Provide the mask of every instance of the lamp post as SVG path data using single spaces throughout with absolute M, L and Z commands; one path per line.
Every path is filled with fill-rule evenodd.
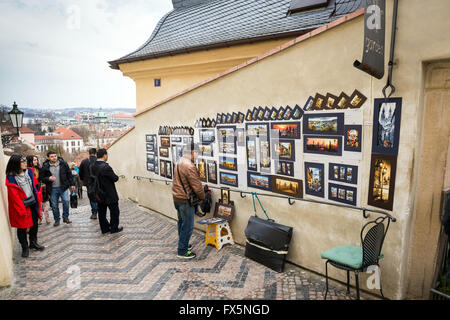
M 2 133 L 2 144 L 4 148 L 11 140 L 14 136 L 19 136 L 20 134 L 19 130 L 22 126 L 23 122 L 23 118 L 24 112 L 20 111 L 17 105 L 14 101 L 13 108 L 9 113 L 8 111 L 12 124 L 13 127 L 17 129 L 17 134 L 9 134 L 3 135 Z

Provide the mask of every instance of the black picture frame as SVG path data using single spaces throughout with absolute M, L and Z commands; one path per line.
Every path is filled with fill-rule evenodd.
M 246 131 L 246 135 L 249 136 L 259 137 L 260 136 L 269 136 L 269 123 L 263 122 L 259 122 L 257 123 L 246 123 L 245 129 Z
M 213 157 L 214 155 L 214 144 L 212 143 L 210 144 L 200 144 L 198 145 L 199 149 L 199 155 L 205 157 Z
M 279 133 L 271 138 L 275 138 L 277 137 L 280 139 L 300 139 L 301 137 L 301 129 L 300 122 L 273 122 L 272 121 L 271 126 L 272 133 L 277 133 L 275 132 Z M 289 128 L 293 128 L 292 129 L 295 134 L 292 134 L 292 130 L 288 130 Z
M 224 156 L 219 156 L 219 168 L 225 170 L 234 171 L 238 171 L 238 165 L 237 158 Z
M 305 171 L 305 194 L 318 197 L 324 198 L 325 184 L 325 173 L 324 164 L 320 163 L 306 162 L 304 163 Z
M 160 159 L 160 171 L 159 175 L 162 177 L 166 177 L 166 160 L 164 160 Z
M 367 97 L 359 91 L 356 88 L 350 97 L 348 103 L 348 107 L 352 109 L 360 108 L 363 105 L 367 99 Z
M 241 112 L 238 112 L 238 123 L 244 123 L 245 119 L 245 114 Z
M 294 176 L 295 162 L 289 161 L 279 160 L 275 160 L 274 162 L 274 166 L 275 174 L 278 175 L 288 176 L 292 177 Z
M 216 121 L 217 120 L 213 119 L 211 121 L 211 128 L 215 128 L 216 126 Z
M 342 136 L 335 136 L 313 135 L 305 135 L 303 141 L 303 147 L 304 145 L 303 151 L 304 153 L 319 154 L 331 156 L 342 156 Z M 337 142 L 337 146 L 330 149 L 330 142 Z M 332 141 L 326 141 L 328 140 L 334 140 Z
M 271 109 L 267 107 L 265 107 L 264 112 L 263 120 L 265 121 L 269 121 L 271 116 Z
M 169 148 L 165 147 L 159 147 L 159 156 L 163 158 L 168 158 L 169 156 Z
M 343 139 L 344 151 L 357 152 L 361 152 L 361 149 L 363 138 L 362 132 L 363 133 L 362 125 L 345 125 L 344 128 L 344 135 Z
M 248 137 L 247 135 L 246 140 L 246 148 L 247 166 L 247 170 L 250 171 L 258 171 L 257 155 L 256 150 L 257 150 L 256 145 L 256 141 L 257 141 L 256 137 Z M 252 150 L 249 148 L 253 148 Z
M 266 173 L 270 173 L 271 171 L 271 158 L 270 141 L 271 140 L 266 137 L 261 137 L 259 140 L 260 150 L 260 154 L 259 158 L 260 160 L 259 167 L 260 165 L 260 171 Z M 263 154 L 264 150 L 267 154 L 265 155 Z
M 263 121 L 264 119 L 264 115 L 265 109 L 261 107 L 258 108 L 257 120 L 259 121 Z
M 344 133 L 344 120 L 345 118 L 344 113 L 311 113 L 309 114 L 305 114 L 303 120 L 303 134 L 326 135 L 338 135 L 342 136 Z M 319 130 L 322 128 L 329 128 L 329 130 Z M 330 119 L 337 119 L 331 123 Z M 336 126 L 335 130 L 331 129 L 334 127 L 334 122 Z M 326 124 L 327 120 L 330 124 Z M 317 130 L 313 129 L 317 127 Z
M 207 174 L 208 176 L 207 169 L 207 160 L 203 158 L 198 158 L 197 161 L 197 168 L 199 175 L 200 180 L 203 182 L 207 182 Z
M 146 151 L 149 152 L 155 152 L 156 147 L 155 146 L 155 142 L 151 142 L 153 143 L 146 143 Z
M 219 149 L 219 154 L 237 154 L 237 143 L 236 130 L 236 126 L 218 126 L 216 127 L 217 131 L 217 137 Z M 224 135 L 221 132 L 221 130 L 225 130 L 225 132 L 232 131 L 232 134 L 228 134 Z M 226 149 L 224 148 L 230 149 L 233 151 L 231 152 L 227 151 L 223 151 Z
M 248 121 L 252 121 L 252 112 L 249 108 L 245 117 L 245 120 Z
M 283 115 L 283 120 L 291 120 L 293 112 L 292 108 L 290 106 L 286 106 L 285 111 Z
M 293 109 L 292 116 L 291 118 L 294 120 L 299 120 L 303 117 L 304 113 L 303 109 L 298 106 L 297 103 Z
M 221 124 L 222 122 L 222 115 L 219 113 L 217 113 L 216 122 L 217 124 Z
M 304 111 L 311 111 L 314 103 L 314 97 L 310 96 L 307 100 L 303 108 Z
M 327 93 L 326 97 L 325 95 L 325 103 L 323 107 L 324 110 L 331 110 L 335 109 L 335 107 L 338 101 L 338 97 L 335 95 L 330 93 Z
M 147 134 L 145 135 L 146 139 L 146 143 L 153 143 L 157 141 L 156 136 L 156 134 Z
M 166 165 L 166 173 L 165 177 L 168 179 L 172 179 L 173 176 L 172 171 L 173 167 L 172 166 L 172 162 L 170 161 L 165 161 Z
M 272 107 L 270 115 L 270 119 L 268 120 L 275 121 L 276 121 L 278 116 L 278 110 L 274 107 Z
M 182 138 L 180 137 L 171 137 L 171 143 L 178 143 L 182 142 Z
M 328 186 L 328 199 L 334 201 L 342 203 L 349 205 L 356 206 L 357 200 L 357 189 L 358 188 L 349 186 L 341 185 L 333 183 L 329 183 Z
M 311 109 L 308 111 L 315 110 L 324 110 L 323 106 L 324 106 L 326 101 L 326 97 L 318 93 L 316 93 L 313 104 L 312 109 Z
M 272 187 L 271 179 L 271 175 L 264 175 L 259 173 L 253 172 L 247 172 L 247 187 L 252 188 L 254 188 L 267 191 L 271 191 Z
M 338 98 L 337 102 L 335 106 L 335 109 L 340 110 L 349 108 L 348 106 L 350 97 L 344 92 L 341 92 L 341 93 Z
M 287 139 L 280 140 L 274 139 L 276 140 L 272 140 L 272 157 L 273 159 L 278 161 L 282 160 L 295 161 L 295 140 Z M 284 150 L 289 150 L 287 151 Z
M 338 163 L 334 163 L 330 162 L 329 165 L 329 169 L 328 180 L 357 185 L 358 183 L 358 166 Z
M 277 119 L 275 120 L 283 120 L 284 112 L 285 112 L 285 108 L 282 106 L 281 106 L 278 111 Z
M 258 110 L 259 112 L 258 108 L 254 107 L 252 113 L 252 121 L 257 121 L 258 117 Z
M 235 112 L 233 112 L 232 115 L 231 123 L 235 124 L 238 123 L 238 114 Z
M 160 136 L 160 145 L 161 147 L 165 147 L 169 148 L 171 144 L 170 141 L 170 136 Z
M 217 172 L 217 162 L 213 160 L 208 160 L 207 163 L 207 169 L 208 183 L 217 184 L 218 179 Z
M 227 172 L 219 171 L 219 176 L 220 184 L 236 187 L 240 186 L 239 185 L 238 176 L 238 174 Z
M 214 142 L 215 140 L 215 129 L 200 129 L 199 132 L 199 140 L 201 144 L 209 144 Z
M 231 124 L 234 122 L 232 121 L 233 117 L 232 114 L 228 113 L 226 115 L 226 119 L 225 123 L 227 124 Z
M 297 198 L 303 198 L 303 181 L 298 179 L 294 179 L 283 176 L 271 176 L 272 184 L 272 192 Z
M 391 155 L 398 155 L 400 133 L 401 116 L 402 106 L 402 98 L 390 98 L 386 100 L 383 98 L 378 98 L 374 100 L 374 116 L 373 121 L 372 144 L 372 153 Z M 391 113 L 391 115 L 383 116 L 379 113 Z
M 397 155 L 377 154 L 371 154 L 371 160 L 369 181 L 368 204 L 369 205 L 392 211 L 394 198 L 396 177 L 397 159 Z

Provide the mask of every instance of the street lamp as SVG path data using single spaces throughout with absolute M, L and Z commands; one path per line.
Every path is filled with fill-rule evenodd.
M 24 112 L 20 111 L 17 106 L 16 102 L 14 102 L 13 107 L 13 109 L 9 112 L 8 113 L 10 117 L 12 124 L 13 127 L 17 129 L 17 134 L 1 134 L 2 144 L 4 148 L 11 140 L 14 136 L 19 136 L 20 134 L 19 130 L 22 126 L 23 122 L 23 116 Z

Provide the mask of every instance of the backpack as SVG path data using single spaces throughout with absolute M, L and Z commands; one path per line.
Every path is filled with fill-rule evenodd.
M 212 205 L 212 195 L 211 191 L 207 185 L 204 186 L 205 198 L 200 205 L 201 209 L 204 214 L 209 213 Z
M 73 193 L 72 193 L 70 197 L 70 207 L 73 208 L 77 208 L 78 204 L 78 199 L 77 194 Z

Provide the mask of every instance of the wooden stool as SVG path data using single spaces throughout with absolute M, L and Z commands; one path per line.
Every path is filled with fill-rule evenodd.
M 226 244 L 234 244 L 233 238 L 232 236 L 231 229 L 228 222 L 224 222 L 219 224 L 208 224 L 206 232 L 205 245 L 211 244 L 215 246 L 218 251 Z

